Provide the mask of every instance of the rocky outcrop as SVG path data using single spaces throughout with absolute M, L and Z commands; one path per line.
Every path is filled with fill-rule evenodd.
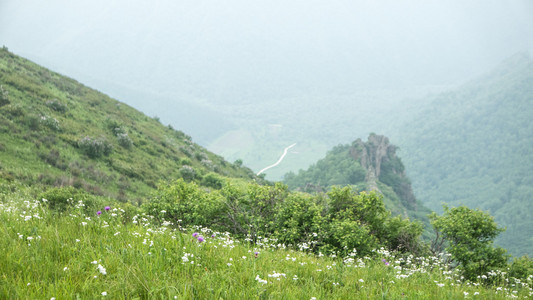
M 369 190 L 375 190 L 380 192 L 377 182 L 379 181 L 392 187 L 398 195 L 405 206 L 411 209 L 416 209 L 416 202 L 410 182 L 405 173 L 403 164 L 396 154 L 397 147 L 389 143 L 389 139 L 383 135 L 370 134 L 366 143 L 359 139 L 353 142 L 350 148 L 350 154 L 354 160 L 358 161 L 362 167 L 366 170 L 366 176 L 365 180 Z

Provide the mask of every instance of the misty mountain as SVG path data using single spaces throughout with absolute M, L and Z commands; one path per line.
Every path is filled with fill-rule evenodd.
M 299 108 L 308 105 L 316 110 L 317 102 L 328 103 L 333 98 L 343 99 L 339 107 L 352 106 L 367 112 L 367 105 L 383 109 L 389 106 L 388 97 L 371 98 L 363 102 L 351 96 L 366 91 L 378 92 L 419 87 L 456 85 L 482 73 L 496 62 L 518 51 L 533 48 L 533 7 L 529 1 L 472 1 L 420 2 L 402 1 L 391 3 L 343 1 L 272 1 L 261 3 L 239 0 L 224 1 L 180 2 L 164 0 L 134 3 L 122 0 L 107 1 L 99 0 L 83 3 L 60 0 L 33 2 L 7 0 L 0 2 L 0 43 L 36 62 L 70 76 L 119 99 L 150 115 L 160 116 L 162 121 L 189 133 L 204 146 L 209 146 L 230 131 L 240 130 L 249 124 L 236 118 L 236 109 L 249 114 L 255 106 L 266 107 L 276 115 L 284 115 L 288 111 L 300 114 Z M 264 159 L 240 157 L 259 168 L 270 163 L 266 156 L 286 146 L 286 141 L 280 141 L 280 148 L 276 145 L 263 154 Z M 354 135 L 345 135 L 330 144 L 317 146 L 323 155 L 326 150 L 340 142 L 350 142 Z M 255 131 L 270 124 L 261 116 L 250 130 L 254 136 Z M 219 112 L 218 107 L 228 107 L 221 118 L 212 119 L 209 111 Z M 180 107 L 188 107 L 193 111 L 209 112 L 189 117 Z M 244 155 L 224 148 L 230 160 Z M 365 136 L 369 131 L 384 132 L 379 128 L 365 128 L 359 136 Z M 331 111 L 325 116 L 330 120 L 337 120 L 336 111 Z M 278 118 L 275 124 L 289 123 L 291 118 Z M 290 106 L 279 107 L 278 102 L 298 102 Z M 268 177 L 277 178 L 290 169 L 285 170 Z M 305 167 L 302 163 L 297 163 L 290 168 Z M 405 97 L 394 97 L 398 104 Z M 288 124 L 283 127 L 300 130 Z M 401 96 L 410 97 L 417 96 L 408 93 Z M 329 131 L 320 134 L 332 136 Z
M 531 55 L 523 53 L 511 57 L 490 73 L 463 85 L 452 91 L 440 94 L 431 98 L 430 104 L 408 122 L 397 128 L 394 135 L 399 142 L 401 155 L 405 162 L 407 172 L 412 180 L 416 197 L 431 209 L 441 211 L 443 202 L 453 206 L 464 204 L 473 208 L 480 208 L 488 211 L 495 216 L 497 222 L 508 229 L 498 239 L 499 244 L 508 249 L 513 255 L 532 254 L 533 244 L 533 209 L 531 205 L 533 194 L 533 129 L 533 62 Z

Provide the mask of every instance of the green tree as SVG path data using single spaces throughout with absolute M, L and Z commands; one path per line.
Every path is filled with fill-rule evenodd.
M 472 280 L 476 278 L 478 274 L 483 274 L 493 269 L 505 267 L 507 262 L 508 256 L 505 250 L 499 247 L 493 247 L 493 240 L 500 233 L 505 230 L 498 227 L 492 216 L 486 212 L 479 210 L 474 210 L 464 206 L 450 208 L 444 205 L 444 212 L 442 216 L 438 216 L 434 213 L 429 217 L 437 235 L 432 247 L 435 252 L 441 250 L 439 245 L 443 245 L 446 240 L 449 245 L 444 249 L 451 254 L 453 260 L 463 269 L 465 278 Z

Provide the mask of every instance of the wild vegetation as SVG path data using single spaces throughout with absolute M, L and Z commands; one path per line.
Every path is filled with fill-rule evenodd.
M 265 298 L 314 299 L 349 298 L 435 298 L 444 299 L 471 298 L 490 299 L 530 297 L 533 293 L 533 264 L 527 259 L 517 260 L 506 269 L 494 268 L 469 279 L 446 254 L 427 255 L 370 247 L 380 245 L 359 234 L 364 226 L 352 234 L 346 229 L 360 226 L 359 222 L 346 219 L 336 224 L 347 233 L 340 236 L 346 246 L 361 246 L 357 248 L 346 248 L 339 244 L 340 251 L 323 252 L 309 243 L 310 248 L 282 243 L 283 238 L 314 238 L 296 232 L 275 236 L 236 235 L 193 224 L 199 220 L 185 219 L 191 213 L 183 211 L 157 211 L 157 217 L 148 213 L 156 211 L 152 205 L 140 208 L 72 188 L 53 188 L 43 193 L 37 189 L 2 181 L 0 185 L 0 233 L 3 237 L 0 242 L 0 298 L 97 298 L 101 297 L 143 299 L 161 298 L 180 299 L 261 299 Z M 379 199 L 370 195 L 355 196 L 346 189 L 336 191 L 337 200 L 332 203 L 336 209 L 347 208 L 352 200 L 358 197 L 374 199 L 379 207 Z M 195 184 L 180 181 L 167 192 L 172 193 L 176 191 L 200 193 Z M 303 202 L 297 205 L 293 202 L 293 207 L 302 210 L 301 205 L 313 207 L 312 202 Z M 295 229 L 288 221 L 279 225 Z M 355 240 L 366 241 L 362 245 L 353 244 Z M 251 189 L 261 188 L 252 183 Z
M 442 202 L 453 206 L 465 205 L 485 210 L 495 216 L 496 221 L 508 229 L 495 241 L 501 246 L 508 249 L 513 255 L 533 254 L 533 208 L 530 204 L 533 193 L 533 123 L 529 120 L 533 119 L 533 61 L 528 54 L 519 54 L 504 62 L 492 72 L 468 83 L 450 92 L 437 95 L 429 99 L 430 105 L 403 126 L 399 126 L 393 135 L 401 147 L 400 154 L 407 167 L 407 172 L 412 181 L 418 199 L 434 211 L 442 211 Z
M 158 181 L 182 178 L 200 183 L 212 184 L 219 176 L 252 179 L 262 182 L 262 178 L 255 176 L 251 170 L 240 165 L 230 163 L 192 142 L 191 137 L 169 126 L 161 126 L 156 117 L 151 118 L 126 105 L 82 85 L 73 80 L 43 68 L 11 53 L 4 49 L 0 49 L 0 177 L 29 184 L 41 184 L 49 186 L 71 186 L 82 188 L 95 194 L 116 198 L 122 201 L 134 201 L 141 202 L 155 190 Z
M 371 133 L 366 143 L 359 139 L 347 145 L 338 145 L 328 152 L 325 157 L 313 164 L 306 170 L 300 170 L 297 174 L 290 172 L 285 175 L 284 181 L 291 189 L 309 192 L 324 192 L 335 186 L 345 186 L 357 191 L 376 191 L 383 196 L 383 200 L 388 210 L 395 214 L 422 221 L 426 229 L 430 228 L 427 216 L 431 211 L 415 199 L 409 178 L 405 175 L 405 168 L 401 160 L 396 154 L 397 147 L 389 143 L 389 138 Z M 432 233 L 428 231 L 425 236 L 429 237 Z
M 533 262 L 526 256 L 511 261 L 504 250 L 493 246 L 493 240 L 502 231 L 488 213 L 463 207 L 447 209 L 443 215 L 431 215 L 431 221 L 436 233 L 432 245 L 421 239 L 423 228 L 421 223 L 390 212 L 380 193 L 359 191 L 352 186 L 335 187 L 313 194 L 289 190 L 283 183 L 270 183 L 256 176 L 239 161 L 229 163 L 195 144 L 183 133 L 162 125 L 154 118 L 147 117 L 131 108 L 3 50 L 0 54 L 1 120 L 0 127 L 0 253 L 0 298 L 91 298 L 104 297 L 141 299 L 164 298 L 187 299 L 210 298 L 246 299 L 253 298 L 325 299 L 336 298 L 443 298 L 476 297 L 484 298 L 528 297 L 533 295 Z M 382 175 L 404 168 L 391 152 L 386 151 L 390 165 L 384 164 Z

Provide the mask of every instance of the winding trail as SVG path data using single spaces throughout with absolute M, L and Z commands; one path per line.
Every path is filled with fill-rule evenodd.
M 286 155 L 289 149 L 296 145 L 296 143 L 293 144 L 285 148 L 283 153 L 276 163 L 267 167 L 266 167 L 258 172 L 256 175 L 259 175 L 265 171 L 276 166 L 280 164 Z

